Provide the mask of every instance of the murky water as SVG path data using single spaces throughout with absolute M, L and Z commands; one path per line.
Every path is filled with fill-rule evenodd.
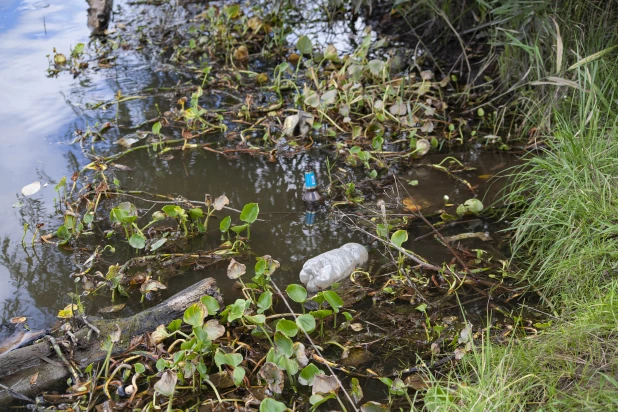
M 145 56 L 130 51 L 123 54 L 113 69 L 90 72 L 75 79 L 66 73 L 54 78 L 46 77 L 47 57 L 54 48 L 65 52 L 78 42 L 88 42 L 89 30 L 86 25 L 86 4 L 85 0 L 9 1 L 0 2 L 0 119 L 2 126 L 0 164 L 3 178 L 0 182 L 0 235 L 3 239 L 0 254 L 0 297 L 3 319 L 26 315 L 32 328 L 45 327 L 53 321 L 58 310 L 70 302 L 67 292 L 76 290 L 70 274 L 76 271 L 74 256 L 51 245 L 30 245 L 35 225 L 43 223 L 42 234 L 61 225 L 62 217 L 55 209 L 53 187 L 62 176 L 70 176 L 88 162 L 79 144 L 73 143 L 76 131 L 113 119 L 116 115 L 115 108 L 89 110 L 87 103 L 111 100 L 119 89 L 125 96 L 139 93 L 143 89 L 170 86 L 185 78 L 160 69 Z M 228 196 L 232 207 L 239 209 L 247 202 L 259 202 L 261 220 L 252 227 L 251 247 L 257 255 L 270 254 L 283 264 L 277 278 L 281 285 L 299 281 L 296 276 L 306 259 L 350 241 L 372 242 L 337 221 L 337 217 L 322 210 L 313 226 L 306 225 L 302 199 L 302 171 L 307 161 L 316 165 L 320 183 L 327 185 L 325 154 L 315 151 L 291 157 L 280 157 L 274 164 L 261 157 L 242 155 L 230 158 L 204 151 L 176 151 L 166 160 L 152 158 L 146 151 L 138 151 L 117 161 L 134 170 L 115 172 L 124 187 L 203 201 L 204 194 Z M 401 183 L 384 188 L 383 198 L 393 204 L 410 195 L 423 204 L 427 213 L 443 208 L 445 194 L 456 204 L 471 197 L 470 191 L 440 171 L 417 166 L 400 176 Z M 487 177 L 509 166 L 514 160 L 509 156 L 471 151 L 453 155 L 478 170 L 460 174 L 482 193 L 486 191 Z M 170 98 L 147 97 L 120 104 L 118 115 L 120 124 L 127 126 L 136 125 L 157 116 L 155 104 L 167 111 Z M 206 276 L 216 276 L 225 295 L 232 295 L 231 283 L 225 276 L 225 265 L 188 271 L 170 281 L 168 295 Z M 421 237 L 430 230 L 419 224 L 418 233 L 411 233 L 410 249 L 438 264 L 452 257 L 430 237 Z M 114 141 L 135 130 L 127 128 L 111 129 L 96 147 L 98 154 L 109 155 L 122 150 Z M 346 49 L 350 39 L 340 40 L 351 30 L 362 31 L 362 23 L 356 21 L 351 27 L 337 26 L 330 31 L 321 33 L 323 43 L 335 42 L 340 50 Z M 492 231 L 483 220 L 473 220 L 459 227 L 446 230 L 445 235 L 465 232 Z M 22 197 L 20 189 L 34 180 L 48 185 L 32 196 Z M 216 94 L 202 98 L 214 108 L 234 104 Z M 198 246 L 204 248 L 218 246 L 219 235 L 214 233 Z M 153 204 L 131 198 L 138 207 L 149 208 Z M 24 239 L 26 246 L 21 246 L 24 223 L 30 224 Z M 442 161 L 442 156 L 425 159 L 431 163 Z M 418 180 L 418 186 L 407 185 L 410 180 Z M 140 309 L 135 303 L 125 311 Z

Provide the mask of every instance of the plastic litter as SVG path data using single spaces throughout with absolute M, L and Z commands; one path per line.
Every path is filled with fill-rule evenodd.
M 368 253 L 366 249 L 363 245 L 356 243 L 348 243 L 338 248 L 321 254 L 306 261 L 300 273 L 300 281 L 306 285 L 308 291 L 314 292 L 325 289 L 334 283 L 344 279 L 350 275 L 354 270 L 363 266 L 368 262 Z

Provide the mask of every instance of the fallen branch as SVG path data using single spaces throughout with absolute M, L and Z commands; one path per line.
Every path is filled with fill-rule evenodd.
M 85 327 L 74 333 L 79 343 L 74 349 L 72 358 L 78 369 L 84 369 L 90 364 L 104 360 L 107 353 L 101 347 L 101 343 L 119 324 L 122 330 L 121 340 L 114 346 L 112 357 L 128 349 L 132 338 L 153 330 L 161 324 L 167 324 L 173 320 L 182 317 L 186 308 L 206 295 L 214 296 L 222 305 L 223 302 L 213 278 L 207 278 L 173 296 L 156 306 L 127 318 L 110 320 L 90 318 L 90 323 L 101 331 L 100 336 L 91 341 L 86 340 L 91 327 Z M 58 362 L 58 356 L 47 340 L 40 343 L 8 352 L 0 355 L 0 405 L 7 405 L 14 398 L 20 399 L 33 398 L 43 391 L 56 388 L 71 376 L 65 362 Z M 58 350 L 60 345 L 55 344 Z

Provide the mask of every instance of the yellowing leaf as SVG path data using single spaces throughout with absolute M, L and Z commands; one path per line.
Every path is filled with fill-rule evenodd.
M 64 319 L 72 318 L 74 316 L 74 312 L 78 311 L 78 306 L 75 304 L 69 304 L 63 309 L 59 311 L 57 317 Z

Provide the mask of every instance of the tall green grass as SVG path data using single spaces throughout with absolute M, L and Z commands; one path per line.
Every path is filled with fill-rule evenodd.
M 590 300 L 582 301 L 578 312 L 565 317 L 547 331 L 533 338 L 520 341 L 514 340 L 504 347 L 491 342 L 488 332 L 483 342 L 474 347 L 473 352 L 463 359 L 457 370 L 451 372 L 446 379 L 434 377 L 429 379 L 431 386 L 425 397 L 424 410 L 462 411 L 579 410 L 601 411 L 618 410 L 618 385 L 616 374 L 618 367 L 618 281 L 613 281 L 599 289 L 600 295 Z
M 423 407 L 429 410 L 478 411 L 548 410 L 618 410 L 618 56 L 618 2 L 601 0 L 480 0 L 461 2 L 466 5 L 455 12 L 449 0 L 423 0 L 412 4 L 428 4 L 435 13 L 434 23 L 446 18 L 467 21 L 461 13 L 474 14 L 478 29 L 461 31 L 459 40 L 472 41 L 468 36 L 484 31 L 491 40 L 486 59 L 477 66 L 484 73 L 497 74 L 502 82 L 497 91 L 501 98 L 491 100 L 489 107 L 512 121 L 513 127 L 502 131 L 530 141 L 528 146 L 537 149 L 524 157 L 524 165 L 512 171 L 512 183 L 506 196 L 511 227 L 514 232 L 513 253 L 523 281 L 542 293 L 554 308 L 553 326 L 533 338 L 513 340 L 507 346 L 492 341 L 490 332 L 460 364 L 445 377 L 432 376 Z M 444 32 L 456 25 L 444 26 Z
M 562 301 L 593 296 L 598 285 L 610 282 L 618 272 L 618 115 L 612 105 L 606 106 L 602 101 L 615 101 L 617 61 L 591 63 L 580 70 L 577 91 L 568 103 L 562 103 L 560 110 L 554 109 L 552 133 L 544 138 L 547 148 L 540 153 L 529 156 L 524 165 L 513 173 L 514 182 L 507 197 L 517 213 L 512 225 L 515 232 L 514 255 L 527 263 L 524 278 L 550 296 Z

